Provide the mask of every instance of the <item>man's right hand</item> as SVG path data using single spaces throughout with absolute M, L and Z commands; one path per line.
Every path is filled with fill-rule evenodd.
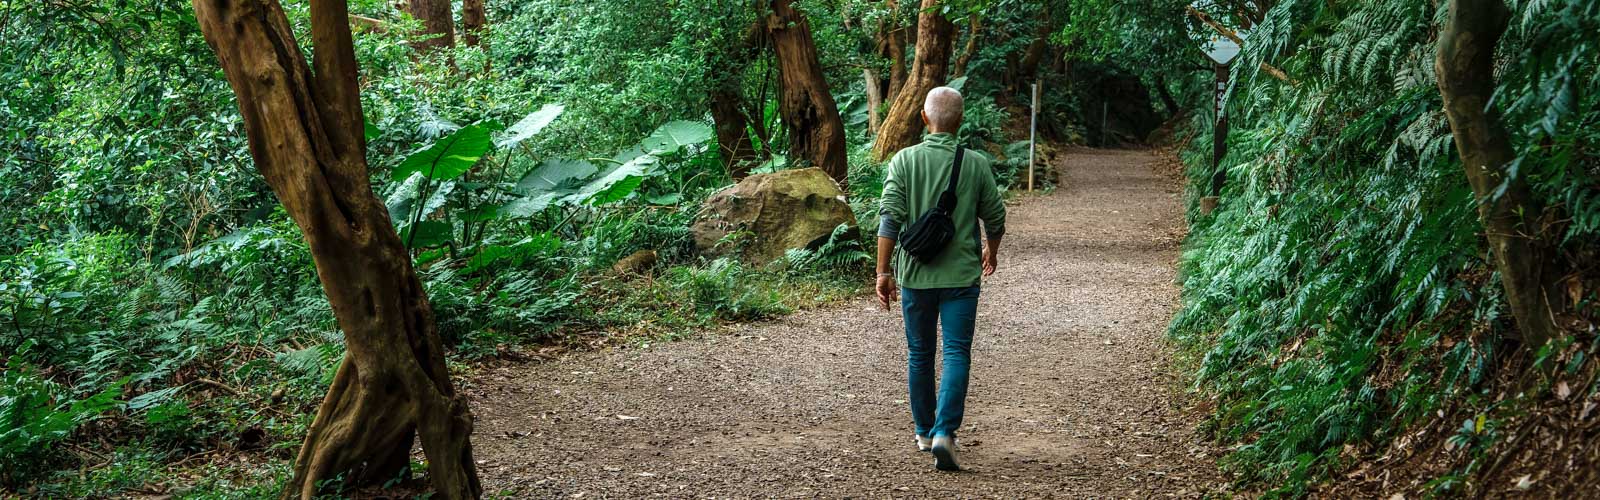
M 895 279 L 891 276 L 885 276 L 881 275 L 877 277 L 876 288 L 877 296 L 884 310 L 889 310 L 892 302 L 898 301 L 898 288 Z

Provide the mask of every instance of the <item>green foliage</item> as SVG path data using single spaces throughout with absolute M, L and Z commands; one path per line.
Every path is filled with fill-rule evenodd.
M 1481 240 L 1474 198 L 1455 153 L 1431 67 L 1442 10 L 1399 0 L 1350 5 L 1289 1 L 1278 4 L 1254 30 L 1236 68 L 1230 106 L 1229 156 L 1222 162 L 1228 179 L 1218 211 L 1204 216 L 1191 204 L 1191 232 L 1181 264 L 1184 306 L 1171 325 L 1171 335 L 1201 356 L 1196 384 L 1219 402 L 1211 423 L 1216 436 L 1235 450 L 1222 462 L 1245 481 L 1266 485 L 1271 496 L 1305 494 L 1307 486 L 1349 463 L 1348 449 L 1377 449 L 1445 407 L 1479 411 L 1450 442 L 1479 457 L 1497 437 L 1494 420 L 1482 419 L 1496 404 L 1483 397 L 1512 327 Z M 1517 136 L 1519 173 L 1534 183 L 1540 197 L 1567 210 L 1574 221 L 1593 221 L 1596 209 L 1585 201 L 1598 193 L 1596 157 L 1584 149 L 1585 124 L 1600 118 L 1594 102 L 1600 80 L 1570 77 L 1596 64 L 1593 44 L 1574 37 L 1600 19 L 1600 11 L 1585 1 L 1519 5 L 1518 18 L 1550 19 L 1514 28 L 1502 46 L 1503 68 L 1495 106 L 1504 106 L 1507 128 L 1537 132 Z M 1211 178 L 1209 116 L 1196 116 L 1194 127 L 1201 132 L 1186 154 L 1192 202 Z M 1567 251 L 1576 256 L 1594 251 L 1591 226 L 1581 223 L 1566 226 Z M 1301 83 L 1292 85 L 1256 73 L 1261 61 L 1282 67 Z M 1556 57 L 1538 56 L 1527 42 L 1538 38 L 1561 44 Z M 1588 106 L 1567 102 L 1568 85 L 1587 89 Z M 1459 487 L 1465 475 L 1440 479 L 1439 487 Z
M 807 275 L 841 269 L 863 269 L 872 264 L 874 256 L 867 251 L 860 238 L 851 236 L 851 232 L 858 230 L 846 224 L 841 224 L 832 231 L 827 242 L 814 249 L 790 249 L 776 265 L 784 269 L 791 275 Z
M 704 318 L 716 318 L 731 321 L 744 321 L 764 319 L 789 312 L 778 293 L 769 286 L 750 286 L 753 274 L 736 261 L 724 258 L 713 261 L 704 268 L 677 267 L 669 271 L 668 278 L 674 286 L 683 290 L 697 314 Z
M 55 446 L 67 439 L 80 425 L 116 407 L 121 381 L 104 390 L 77 400 L 71 391 L 51 381 L 39 378 L 28 365 L 17 366 L 9 363 L 0 375 L 0 470 L 0 485 L 11 488 L 30 482 L 37 474 L 49 470 L 60 450 Z
M 90 0 L 58 4 L 0 3 L 0 233 L 0 352 L 8 353 L 4 405 L 14 429 L 4 440 L 6 478 L 0 495 L 30 489 L 51 497 L 115 497 L 146 485 L 185 486 L 174 493 L 201 498 L 252 498 L 273 494 L 286 477 L 285 466 L 345 352 L 340 333 L 302 236 L 254 168 L 233 94 L 188 7 L 147 0 Z M 493 25 L 482 46 L 416 53 L 416 22 L 385 2 L 351 2 L 352 13 L 379 20 L 384 28 L 355 32 L 371 185 L 408 247 L 453 361 L 497 356 L 509 345 L 566 341 L 576 331 L 673 338 L 722 322 L 762 319 L 847 296 L 861 287 L 870 236 L 837 231 L 830 244 L 760 269 L 694 257 L 688 227 L 705 197 L 731 184 L 707 116 L 708 89 L 738 88 L 766 169 L 788 168 L 789 140 L 778 116 L 778 75 L 768 46 L 746 36 L 766 10 L 751 2 L 535 2 L 489 3 Z M 879 1 L 797 2 L 810 20 L 823 68 L 848 119 L 851 202 L 865 227 L 874 227 L 883 169 L 868 159 L 867 112 L 859 68 L 886 63 L 871 47 L 875 20 L 887 14 Z M 969 70 L 973 146 L 988 149 L 1017 139 L 1004 133 L 1013 113 L 1001 106 L 1006 52 L 986 46 Z M 992 15 L 1011 48 L 1028 45 L 1020 36 L 1038 31 L 1036 5 L 1010 0 L 954 4 L 949 16 Z M 617 260 L 641 250 L 654 250 L 661 261 L 652 277 L 621 276 L 610 269 Z M 309 12 L 304 2 L 285 2 L 285 12 L 304 43 Z M 227 455 L 221 465 L 204 465 L 198 454 Z M 902 23 L 913 23 L 914 9 L 901 9 Z

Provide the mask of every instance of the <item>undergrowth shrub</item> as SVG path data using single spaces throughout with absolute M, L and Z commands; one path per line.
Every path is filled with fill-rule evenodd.
M 666 278 L 673 287 L 682 290 L 694 308 L 695 313 L 704 318 L 714 318 L 730 321 L 744 321 L 765 319 L 789 312 L 778 291 L 770 284 L 734 259 L 719 258 L 700 268 L 688 267 L 675 267 L 669 270 Z
M 1293 1 L 1278 4 L 1256 29 L 1236 68 L 1229 112 L 1232 125 L 1220 208 L 1208 215 L 1200 213 L 1196 202 L 1211 180 L 1209 116 L 1195 117 L 1196 137 L 1183 155 L 1190 184 L 1190 230 L 1180 267 L 1184 304 L 1170 326 L 1170 334 L 1198 358 L 1197 386 L 1217 402 L 1207 428 L 1233 450 L 1221 463 L 1245 482 L 1266 486 L 1269 496 L 1303 496 L 1313 484 L 1448 409 L 1475 414 L 1450 443 L 1461 448 L 1460 475 L 1434 482 L 1435 494 L 1462 494 L 1463 479 L 1481 467 L 1484 451 L 1504 436 L 1494 412 L 1517 407 L 1486 392 L 1516 344 L 1498 278 L 1486 258 L 1474 198 L 1456 154 L 1431 68 L 1442 7 L 1403 1 L 1384 1 L 1343 8 Z M 1596 64 L 1594 42 L 1563 42 L 1579 48 L 1554 58 L 1532 54 L 1526 40 L 1578 36 L 1568 30 L 1600 22 L 1600 9 L 1576 1 L 1517 4 L 1514 27 L 1501 51 L 1516 55 L 1505 67 L 1497 101 L 1511 104 L 1507 127 L 1518 132 L 1519 166 L 1541 196 L 1571 216 L 1564 239 L 1568 256 L 1592 255 L 1600 185 L 1595 154 L 1586 148 L 1595 122 L 1597 79 L 1576 76 Z M 1285 84 L 1253 71 L 1266 60 L 1301 78 L 1299 85 Z M 1577 349 L 1558 345 L 1533 354 L 1535 366 Z
M 115 408 L 119 403 L 116 398 L 122 386 L 118 383 L 96 393 L 80 396 L 70 389 L 47 379 L 39 378 L 32 368 L 14 359 L 7 363 L 0 375 L 0 486 L 10 489 L 29 483 L 58 464 L 61 449 L 57 446 L 69 438 L 79 426 Z

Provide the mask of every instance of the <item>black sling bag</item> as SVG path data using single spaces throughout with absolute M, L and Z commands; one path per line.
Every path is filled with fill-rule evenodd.
M 954 157 L 949 183 L 946 189 L 941 195 L 935 207 L 922 214 L 915 222 L 901 232 L 899 243 L 902 249 L 920 262 L 929 264 L 945 251 L 955 236 L 955 231 L 952 216 L 957 204 L 956 190 L 962 169 L 965 148 L 958 145 Z

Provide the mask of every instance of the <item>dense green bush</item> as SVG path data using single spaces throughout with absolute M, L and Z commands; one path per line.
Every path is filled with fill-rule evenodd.
M 78 400 L 71 390 L 49 380 L 39 378 L 29 366 L 8 363 L 0 374 L 0 463 L 8 464 L 0 475 L 0 487 L 13 488 L 28 483 L 57 464 L 58 445 L 69 438 L 78 426 L 116 407 L 120 383 Z
M 1452 142 L 1432 70 L 1435 36 L 1444 8 L 1403 0 L 1344 5 L 1292 1 L 1279 3 L 1256 29 L 1236 69 L 1229 109 L 1232 126 L 1220 209 L 1205 216 L 1194 202 L 1211 180 L 1209 116 L 1197 116 L 1194 127 L 1201 131 L 1183 157 L 1189 166 L 1191 231 L 1181 264 L 1184 302 L 1170 333 L 1200 357 L 1197 385 L 1218 402 L 1210 428 L 1233 449 L 1223 464 L 1246 480 L 1267 485 L 1273 494 L 1303 495 L 1308 485 L 1448 407 L 1478 415 L 1461 439 L 1478 453 L 1500 438 L 1491 410 L 1512 407 L 1484 392 L 1516 346 L 1498 280 L 1486 258 L 1474 200 Z M 1519 3 L 1511 32 L 1501 46 L 1504 62 L 1496 105 L 1505 107 L 1507 127 L 1515 132 L 1520 173 L 1534 183 L 1539 196 L 1572 218 L 1560 236 L 1568 256 L 1591 255 L 1600 236 L 1591 224 L 1600 214 L 1600 159 L 1591 148 L 1600 107 L 1600 81 L 1595 78 L 1597 46 L 1590 33 L 1600 25 L 1600 10 L 1591 1 Z M 1282 67 L 1300 81 L 1288 84 L 1254 71 L 1263 60 Z M 1534 353 L 1536 362 L 1551 361 L 1565 346 Z M 1440 481 L 1440 493 L 1459 493 L 1457 481 Z M 1461 470 L 1474 470 L 1482 455 L 1469 455 Z M 1545 54 L 1535 47 L 1564 47 Z
M 115 496 L 131 488 L 203 477 L 179 496 L 252 498 L 274 490 L 345 350 L 302 235 L 253 168 L 234 97 L 188 6 L 145 0 L 0 5 L 0 219 L 0 361 L 6 368 L 0 399 L 0 490 L 58 497 Z M 421 54 L 412 48 L 418 23 L 385 1 L 350 1 L 353 14 L 377 19 L 380 26 L 355 33 L 372 185 L 412 253 L 454 367 L 528 344 L 556 343 L 603 334 L 651 339 L 686 336 L 723 322 L 764 319 L 855 293 L 865 282 L 873 231 L 840 232 L 823 248 L 793 252 L 774 265 L 749 265 L 694 256 L 688 228 L 704 199 L 732 183 L 710 132 L 707 88 L 730 82 L 747 97 L 764 171 L 787 168 L 788 138 L 779 120 L 776 69 L 768 56 L 733 62 L 732 51 L 763 12 L 748 2 L 489 2 L 491 26 L 482 49 L 463 46 Z M 847 126 L 850 173 L 845 187 L 861 227 L 875 228 L 883 168 L 871 159 L 862 67 L 886 68 L 864 26 L 887 14 L 881 7 L 852 0 L 849 5 L 802 2 Z M 1009 52 L 986 48 L 971 60 L 969 145 L 989 151 L 1009 142 L 1016 90 L 1000 81 Z M 1027 45 L 1018 38 L 1041 30 L 1038 6 L 1010 2 L 994 10 L 1007 47 Z M 654 250 L 661 262 L 644 277 L 615 273 L 612 264 L 639 250 Z M 254 463 L 246 471 L 187 458 L 240 453 Z M 307 26 L 307 3 L 284 2 L 291 25 Z

